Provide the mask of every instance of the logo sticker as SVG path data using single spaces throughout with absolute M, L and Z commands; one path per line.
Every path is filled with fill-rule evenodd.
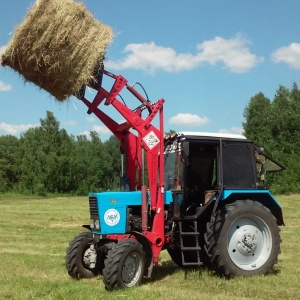
M 120 216 L 119 212 L 115 209 L 110 209 L 106 211 L 104 215 L 104 219 L 105 223 L 109 226 L 114 226 L 118 224 L 120 220 Z
M 159 139 L 153 131 L 150 131 L 143 139 L 146 144 L 149 148 L 151 151 L 160 141 Z

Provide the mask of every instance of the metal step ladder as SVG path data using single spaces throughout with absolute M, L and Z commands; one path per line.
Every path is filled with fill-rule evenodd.
M 182 224 L 181 220 L 179 223 L 180 243 L 181 247 L 182 263 L 183 266 L 200 266 L 204 263 L 201 262 L 200 254 L 201 248 L 199 244 L 199 234 L 197 227 L 197 221 L 193 221 L 193 226 L 191 226 L 192 231 L 183 231 Z M 187 245 L 186 244 L 187 240 L 186 240 L 189 236 L 192 240 L 193 238 L 193 246 Z M 193 255 L 189 254 L 193 253 Z M 188 258 L 186 257 L 189 256 Z

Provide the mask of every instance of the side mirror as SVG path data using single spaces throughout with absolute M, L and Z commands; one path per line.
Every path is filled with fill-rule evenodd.
M 181 153 L 182 158 L 188 158 L 189 156 L 189 142 L 187 141 L 183 141 L 182 144 L 182 155 Z
M 258 147 L 256 151 L 257 151 L 257 154 L 262 155 L 264 154 L 264 148 L 262 147 Z

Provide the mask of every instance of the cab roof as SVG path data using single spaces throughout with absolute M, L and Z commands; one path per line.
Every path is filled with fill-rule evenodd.
M 179 131 L 178 136 L 182 135 L 188 137 L 197 137 L 195 138 L 206 137 L 228 139 L 247 140 L 247 138 L 245 136 L 237 134 L 223 133 L 202 132 L 201 132 L 180 132 Z

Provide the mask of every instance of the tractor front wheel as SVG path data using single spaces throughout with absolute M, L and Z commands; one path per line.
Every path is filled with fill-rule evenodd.
M 121 240 L 116 243 L 112 243 L 112 249 L 108 250 L 107 257 L 104 262 L 105 266 L 103 270 L 103 280 L 106 290 L 113 290 L 121 288 L 126 288 L 132 287 L 138 285 L 141 281 L 144 273 L 145 263 L 145 254 L 141 245 L 141 244 L 134 240 L 128 239 L 124 239 L 126 240 Z
M 211 260 L 212 265 L 220 274 L 224 274 L 225 276 L 238 275 L 248 276 L 266 274 L 271 272 L 273 267 L 277 262 L 277 258 L 280 252 L 280 246 L 281 240 L 277 223 L 275 218 L 268 209 L 260 203 L 250 200 L 240 200 L 219 208 L 217 213 L 207 225 L 207 231 L 205 235 L 206 250 Z
M 91 232 L 83 232 L 76 237 L 70 242 L 65 259 L 66 261 L 66 266 L 68 273 L 72 278 L 76 279 L 87 278 L 91 278 L 99 274 L 99 270 L 97 262 L 97 253 L 94 247 L 94 240 Z

